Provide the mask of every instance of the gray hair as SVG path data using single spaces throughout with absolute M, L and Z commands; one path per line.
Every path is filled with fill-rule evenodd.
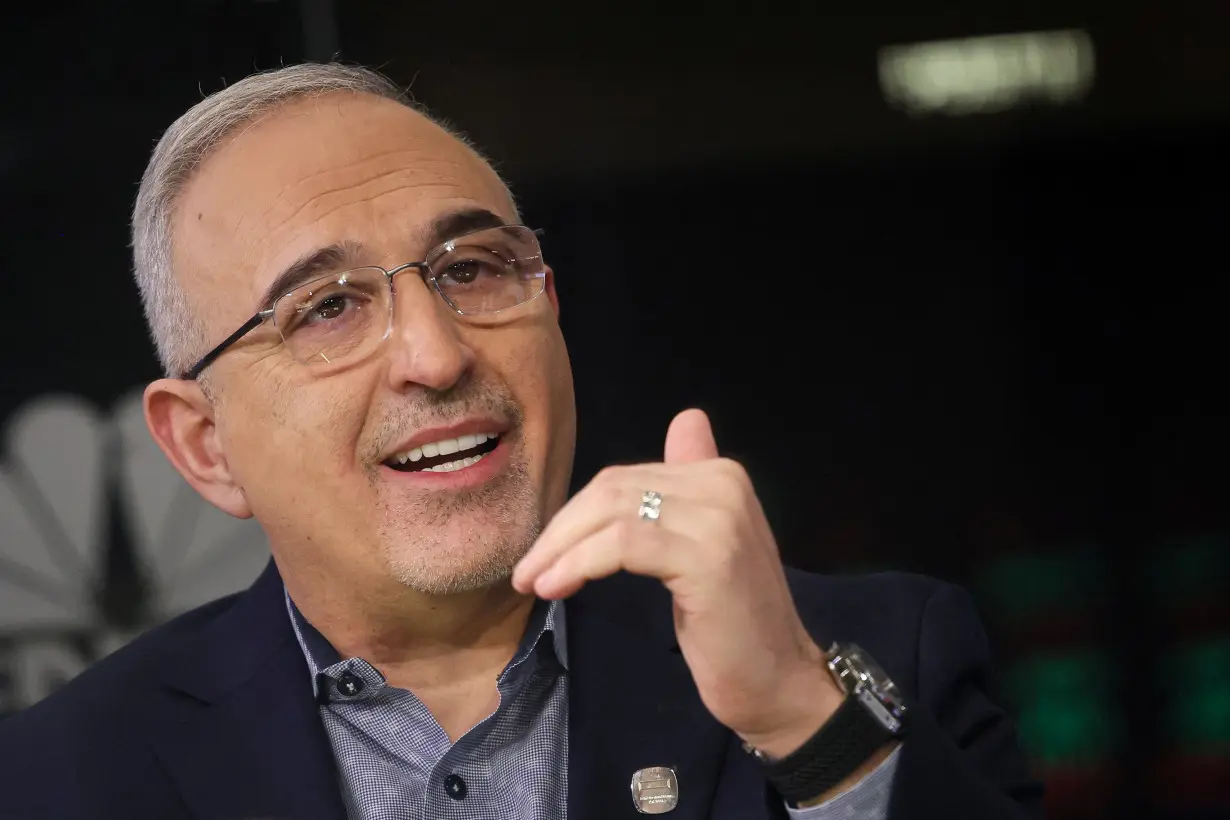
M 255 74 L 203 99 L 181 116 L 162 135 L 143 174 L 133 211 L 131 238 L 135 278 L 159 360 L 167 376 L 178 377 L 192 365 L 208 343 L 203 322 L 192 309 L 182 285 L 172 271 L 172 226 L 180 197 L 199 166 L 228 136 L 294 100 L 339 92 L 366 94 L 393 100 L 414 109 L 474 150 L 469 141 L 447 124 L 429 115 L 389 79 L 370 69 L 333 63 L 321 64 L 308 63 Z

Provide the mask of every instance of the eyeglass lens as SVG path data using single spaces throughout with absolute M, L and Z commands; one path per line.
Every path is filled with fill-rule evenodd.
M 364 267 L 314 280 L 280 297 L 274 305 L 273 321 L 293 358 L 302 363 L 322 366 L 347 364 L 370 353 L 387 336 L 392 316 L 392 289 L 386 273 L 378 267 Z M 488 315 L 513 308 L 542 294 L 545 283 L 545 271 L 538 240 L 530 229 L 514 226 L 485 230 L 450 241 L 432 251 L 426 259 L 430 281 L 453 310 L 462 315 Z

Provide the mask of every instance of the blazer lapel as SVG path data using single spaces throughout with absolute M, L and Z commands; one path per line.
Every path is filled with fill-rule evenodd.
M 675 641 L 670 596 L 658 581 L 622 574 L 589 584 L 565 604 L 569 686 L 569 816 L 581 820 L 607 820 L 642 817 L 632 802 L 631 783 L 635 771 L 652 766 L 668 766 L 676 770 L 680 798 L 678 807 L 668 815 L 673 820 L 699 820 L 709 815 L 720 770 L 732 735 L 712 717 L 703 704 Z
M 251 589 L 235 600 L 230 609 L 206 626 L 199 639 L 168 658 L 165 684 L 156 707 L 165 732 L 154 739 L 155 749 L 193 817 L 216 819 L 343 820 L 345 814 L 330 746 L 313 699 L 308 670 L 289 623 L 280 576 L 272 562 Z

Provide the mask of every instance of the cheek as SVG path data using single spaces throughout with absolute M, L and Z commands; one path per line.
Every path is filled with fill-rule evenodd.
M 551 436 L 553 442 L 565 451 L 570 463 L 575 443 L 575 399 L 571 368 L 566 349 L 561 338 L 557 345 L 552 345 L 545 358 L 552 363 L 546 375 L 547 382 L 546 391 L 550 408 L 551 428 L 548 432 Z
M 553 408 L 553 428 L 550 432 L 552 444 L 552 458 L 556 465 L 558 486 L 552 488 L 552 513 L 566 501 L 570 485 L 576 442 L 576 426 L 575 395 L 570 361 L 561 337 L 556 354 L 556 365 L 550 383 Z
M 279 384 L 262 394 L 261 398 L 226 407 L 222 432 L 230 468 L 260 520 L 279 517 L 289 508 L 301 511 L 318 509 L 323 496 L 335 497 L 343 493 L 342 484 L 347 478 L 353 483 L 356 466 L 354 446 L 357 428 L 363 417 L 357 408 L 363 394 L 357 390 L 331 390 L 326 394 Z
M 525 414 L 526 442 L 537 478 L 546 494 L 544 500 L 551 513 L 562 503 L 567 493 L 575 445 L 575 414 L 572 375 L 566 348 L 557 328 L 552 327 L 529 338 L 515 349 L 515 357 L 509 360 L 507 378 Z

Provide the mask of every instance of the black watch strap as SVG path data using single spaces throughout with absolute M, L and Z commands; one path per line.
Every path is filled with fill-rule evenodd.
M 814 798 L 830 790 L 852 774 L 888 742 L 899 735 L 895 735 L 878 722 L 854 696 L 847 696 L 840 707 L 804 745 L 783 759 L 764 763 L 767 778 L 776 791 L 791 804 Z

